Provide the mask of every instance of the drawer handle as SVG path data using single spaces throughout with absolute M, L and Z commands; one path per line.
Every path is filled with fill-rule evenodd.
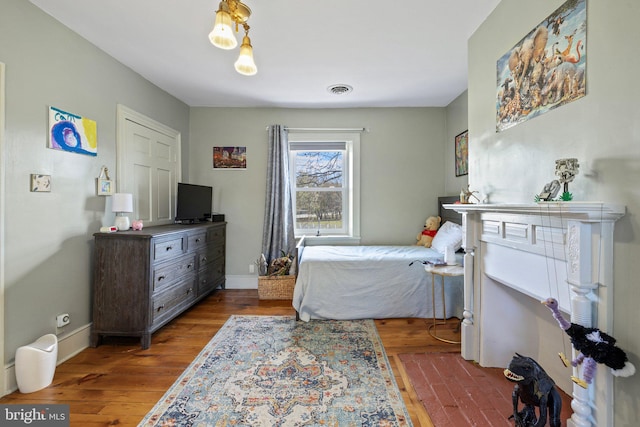
M 163 305 L 158 306 L 157 311 L 159 312 L 164 309 L 165 305 L 166 304 L 161 304 Z
M 200 238 L 196 238 L 195 241 L 197 243 L 199 243 L 201 241 Z
M 193 293 L 193 288 L 188 288 L 186 294 L 187 292 L 187 295 L 191 293 L 192 291 Z
M 157 281 L 159 282 L 165 279 L 167 277 L 163 275 L 162 276 L 158 276 L 158 277 Z
M 207 261 L 207 257 L 205 256 L 201 258 L 201 261 L 206 262 Z
M 173 247 L 171 246 L 167 246 L 166 249 L 166 251 L 169 251 L 173 249 Z
M 189 269 L 193 267 L 193 263 L 189 263 L 187 266 L 187 269 Z

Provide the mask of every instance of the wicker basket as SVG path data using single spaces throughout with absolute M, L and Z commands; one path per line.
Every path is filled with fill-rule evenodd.
M 258 291 L 259 299 L 264 300 L 292 300 L 296 277 L 295 275 L 286 275 L 282 276 L 258 276 Z

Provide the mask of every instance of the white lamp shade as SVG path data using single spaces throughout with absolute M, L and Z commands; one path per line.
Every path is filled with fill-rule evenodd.
M 251 76 L 257 74 L 257 68 L 253 56 L 253 52 L 249 37 L 245 36 L 243 39 L 243 42 L 240 49 L 240 53 L 238 58 L 234 65 L 237 72 L 244 75 Z
M 112 211 L 117 213 L 118 212 L 133 212 L 133 198 L 132 194 L 128 193 L 115 193 L 112 197 Z
M 214 27 L 209 36 L 210 42 L 215 46 L 222 49 L 229 50 L 235 48 L 237 45 L 237 41 L 233 33 L 233 22 L 229 13 L 223 10 L 219 10 L 216 14 Z

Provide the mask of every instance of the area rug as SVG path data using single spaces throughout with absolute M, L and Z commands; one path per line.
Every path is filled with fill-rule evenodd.
M 411 421 L 394 378 L 373 320 L 297 322 L 293 316 L 232 316 L 144 419 L 139 426 L 317 426 L 412 426 Z
M 483 427 L 514 426 L 514 421 L 507 418 L 513 413 L 512 394 L 514 384 L 505 379 L 502 368 L 484 368 L 473 362 L 464 360 L 459 353 L 417 353 L 398 355 L 404 370 L 419 399 L 425 408 L 435 427 L 449 427 L 472 426 Z M 571 415 L 570 398 L 566 393 L 560 392 L 563 400 L 561 416 L 562 426 Z

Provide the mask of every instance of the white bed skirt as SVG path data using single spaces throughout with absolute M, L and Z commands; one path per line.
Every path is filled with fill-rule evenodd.
M 432 275 L 424 270 L 423 261 L 442 261 L 444 255 L 434 250 L 418 246 L 307 246 L 301 256 L 297 280 L 293 297 L 293 306 L 298 312 L 301 320 L 320 319 L 330 319 L 341 320 L 371 318 L 404 318 L 409 317 L 428 318 L 433 317 L 432 298 Z M 463 307 L 463 277 L 445 277 L 445 298 L 446 312 L 443 317 L 462 317 Z M 441 276 L 435 276 L 435 312 L 437 318 L 443 318 L 442 289 Z M 459 263 L 463 257 L 457 256 Z

